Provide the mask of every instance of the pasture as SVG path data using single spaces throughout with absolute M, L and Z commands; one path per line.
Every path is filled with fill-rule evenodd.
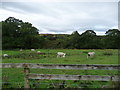
M 31 63 L 50 64 L 107 64 L 118 65 L 118 50 L 108 49 L 99 49 L 95 50 L 89 49 L 82 49 L 84 50 L 78 49 L 37 49 L 36 51 L 26 50 L 21 51 L 17 50 L 4 50 L 3 49 L 2 54 L 7 54 L 10 56 L 8 57 L 3 57 L 2 59 L 2 63 Z M 34 81 L 34 79 L 31 83 L 31 87 L 34 88 L 81 88 L 79 87 L 86 88 L 99 88 L 103 87 L 100 85 L 112 85 L 116 83 L 117 82 L 111 82 L 93 81 L 74 81 L 66 80 L 68 81 L 60 80 L 42 80 Z M 9 68 L 10 69 L 4 68 L 3 67 L 2 72 L 3 88 L 22 88 L 24 85 L 23 69 Z M 45 74 L 49 73 L 54 74 L 65 74 L 84 75 L 119 75 L 118 71 L 116 70 L 107 71 L 107 70 L 68 70 L 59 70 L 53 69 L 55 70 L 43 69 L 31 69 L 31 72 L 36 73 Z M 64 58 L 57 58 L 57 52 L 62 52 L 66 53 L 66 57 Z M 93 51 L 95 52 L 95 56 L 92 58 L 88 58 L 87 60 L 87 53 Z M 38 54 L 35 52 L 40 51 L 44 53 L 45 54 Z

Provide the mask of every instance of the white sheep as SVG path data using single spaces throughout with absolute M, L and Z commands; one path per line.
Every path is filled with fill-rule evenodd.
M 37 54 L 44 55 L 42 54 L 46 54 L 40 51 L 37 51 Z
M 10 55 L 6 54 L 3 54 L 3 57 L 8 57 Z
M 35 49 L 31 49 L 31 51 L 35 51 Z
M 42 52 L 41 51 L 37 51 L 37 54 L 42 54 Z
M 61 52 L 57 52 L 57 57 L 65 57 L 66 53 Z
M 88 58 L 89 57 L 93 57 L 95 54 L 95 52 L 88 52 L 87 57 Z
M 21 48 L 20 51 L 23 51 Z
M 42 53 L 40 52 L 42 51 L 37 51 L 38 54 Z

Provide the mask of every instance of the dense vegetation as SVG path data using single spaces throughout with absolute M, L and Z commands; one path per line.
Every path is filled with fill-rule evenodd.
M 118 49 L 120 45 L 120 31 L 117 29 L 108 29 L 110 30 L 106 31 L 106 35 L 102 36 L 98 36 L 94 31 L 95 30 L 86 30 L 84 33 L 80 34 L 76 31 L 74 31 L 71 35 L 65 34 L 39 34 L 38 31 L 39 31 L 36 27 L 32 26 L 32 24 L 28 22 L 24 22 L 21 20 L 17 19 L 13 17 L 9 17 L 4 21 L 0 22 L 1 24 L 2 22 L 2 43 L 3 49 L 13 49 L 22 48 L 27 49 L 31 48 L 48 49 L 94 49 Z

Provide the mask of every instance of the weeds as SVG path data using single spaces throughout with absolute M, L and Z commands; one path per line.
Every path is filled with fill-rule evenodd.
M 103 55 L 110 56 L 114 55 L 110 52 L 104 52 Z

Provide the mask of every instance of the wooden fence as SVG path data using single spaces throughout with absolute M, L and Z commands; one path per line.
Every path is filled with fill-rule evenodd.
M 43 80 L 47 79 L 52 80 L 90 80 L 105 81 L 120 81 L 120 76 L 107 76 L 91 75 L 69 75 L 53 74 L 36 74 L 30 73 L 30 68 L 46 69 L 70 69 L 85 70 L 120 70 L 120 65 L 104 65 L 94 64 L 90 65 L 80 64 L 40 64 L 24 63 L 2 63 L 4 64 L 0 64 L 0 68 L 24 68 L 24 82 L 25 80 L 24 87 L 26 88 L 30 88 L 29 84 L 29 80 L 32 79 L 36 79 L 36 80 L 40 79 Z

